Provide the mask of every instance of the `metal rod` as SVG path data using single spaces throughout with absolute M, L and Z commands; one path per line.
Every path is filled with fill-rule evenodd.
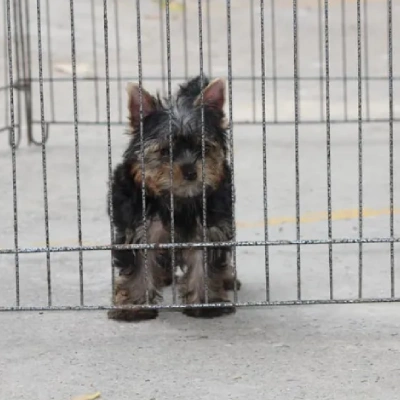
M 53 66 L 53 56 L 52 39 L 51 31 L 52 33 L 51 24 L 50 0 L 46 0 L 46 24 L 47 36 L 48 66 L 48 70 L 50 83 L 49 87 L 50 93 L 50 109 L 51 121 L 54 121 L 56 119 L 55 112 L 55 98 L 54 89 Z M 43 75 L 41 78 L 43 83 Z
M 161 62 L 161 74 L 162 92 L 164 96 L 165 94 L 165 83 L 166 79 L 165 72 L 165 52 L 164 45 L 165 41 L 164 32 L 164 20 L 163 11 L 162 7 L 164 2 L 160 0 L 159 5 L 159 11 L 160 33 L 160 40 Z M 158 79 L 156 80 L 159 80 L 159 76 Z
M 171 220 L 170 239 L 171 243 L 175 243 L 175 212 L 174 205 L 173 182 L 173 144 L 172 119 L 172 115 L 170 112 L 168 125 L 169 133 L 169 145 L 170 167 L 170 216 Z M 171 79 L 171 45 L 170 22 L 170 7 L 169 0 L 167 0 L 166 5 L 166 19 L 167 57 L 168 97 L 170 103 L 171 101 L 172 94 Z M 172 281 L 173 303 L 176 303 L 177 300 L 175 272 L 176 268 L 175 248 L 171 248 L 171 253 L 172 275 Z
M 251 59 L 250 63 L 252 80 L 251 81 L 252 105 L 252 118 L 255 123 L 256 120 L 256 72 L 255 68 L 256 64 L 255 57 L 255 30 L 254 11 L 255 7 L 254 4 L 254 0 L 251 0 L 250 5 L 250 47 Z M 265 34 L 261 33 L 261 40 L 265 41 L 264 40 L 264 35 Z M 261 18 L 264 19 L 264 13 Z
M 278 240 L 260 241 L 235 241 L 217 242 L 167 243 L 154 243 L 142 244 L 120 245 L 93 245 L 71 246 L 32 247 L 20 248 L 0 248 L 0 254 L 30 254 L 48 252 L 65 252 L 107 250 L 146 250 L 180 249 L 196 249 L 220 247 L 228 247 L 275 246 L 288 246 L 292 245 L 297 246 L 305 245 L 354 244 L 372 244 L 395 243 L 400 243 L 400 237 L 373 237 L 371 238 L 347 238 L 325 239 Z
M 320 75 L 319 89 L 320 101 L 319 99 L 320 107 L 320 120 L 324 119 L 324 100 L 323 102 L 324 94 L 324 87 L 323 83 L 324 79 L 323 72 L 324 72 L 323 57 L 323 43 L 324 35 L 322 25 L 322 0 L 318 0 L 318 42 L 319 64 L 319 77 Z
M 105 120 L 98 122 L 91 120 L 79 120 L 77 125 L 86 126 L 90 126 L 107 125 L 107 120 Z M 293 120 L 291 119 L 280 120 L 279 123 L 270 120 L 266 120 L 266 125 L 270 126 L 283 125 L 293 125 Z M 251 120 L 244 119 L 242 120 L 236 120 L 233 122 L 237 125 L 262 125 L 262 120 L 256 121 L 255 123 Z M 376 118 L 368 120 L 363 119 L 362 121 L 365 125 L 365 123 L 375 124 L 388 123 L 388 118 Z M 326 124 L 326 120 L 321 121 L 305 119 L 301 121 L 302 126 L 316 125 L 320 125 L 322 123 Z M 47 123 L 47 125 L 71 125 L 75 122 L 66 120 L 60 120 L 51 123 Z M 112 126 L 125 126 L 125 123 L 118 121 L 119 120 L 110 122 Z M 343 124 L 343 120 L 331 118 L 330 123 L 333 124 Z M 350 119 L 346 121 L 346 125 L 352 124 L 356 124 L 360 121 L 356 119 Z M 32 123 L 35 124 L 41 124 L 40 120 L 33 120 Z M 393 118 L 393 122 L 400 122 L 400 117 L 398 118 Z M 254 133 L 250 132 L 248 133 L 252 135 Z M 258 132 L 254 132 L 255 136 Z
M 245 82 L 254 79 L 261 82 L 261 77 L 248 75 L 236 75 L 232 77 L 232 81 L 241 81 Z M 268 81 L 278 80 L 281 81 L 293 81 L 293 76 L 288 76 L 282 75 L 278 77 L 270 76 L 266 76 L 264 80 Z M 387 76 L 361 76 L 362 81 L 368 80 L 373 81 L 382 81 L 386 82 L 388 78 Z M 298 81 L 319 82 L 320 77 L 306 76 L 298 77 Z M 139 77 L 134 75 L 127 75 L 120 79 L 127 82 L 134 80 L 138 80 Z M 149 75 L 143 78 L 149 81 L 160 81 L 160 76 Z M 84 81 L 89 82 L 94 80 L 97 78 L 92 77 L 77 77 L 77 81 Z M 171 77 L 171 81 L 180 81 L 185 80 L 185 76 L 176 75 Z M 54 78 L 54 82 L 70 82 L 69 78 L 59 77 L 61 78 Z M 358 81 L 360 77 L 356 76 L 346 76 L 346 81 Z M 330 81 L 343 81 L 343 76 L 339 76 L 331 76 Z M 110 82 L 118 82 L 118 76 L 110 76 L 109 78 Z M 393 76 L 394 81 L 400 81 L 400 76 Z M 97 79 L 100 81 L 105 81 L 106 78 L 101 76 Z M 38 82 L 38 78 L 32 77 L 32 82 Z M 43 82 L 49 82 L 50 78 L 43 78 Z
M 206 0 L 206 5 L 207 33 L 207 64 L 208 70 L 207 72 L 209 76 L 213 76 L 212 67 L 212 40 L 211 19 L 211 12 L 210 8 L 211 8 L 210 4 L 210 0 Z
M 296 239 L 300 240 L 301 231 L 300 230 L 300 176 L 299 153 L 299 92 L 298 69 L 298 20 L 297 15 L 298 9 L 297 0 L 293 0 L 293 33 L 294 45 L 293 50 L 294 57 L 293 61 L 294 71 L 294 95 L 295 125 L 295 187 L 296 195 L 295 193 L 296 207 Z M 301 301 L 301 249 L 300 245 L 297 245 L 297 299 Z
M 326 85 L 325 89 L 326 99 L 326 139 L 327 163 L 327 198 L 328 220 L 328 238 L 332 240 L 332 199 L 331 176 L 331 147 L 330 112 L 330 53 L 329 44 L 330 46 L 329 37 L 329 0 L 325 0 L 324 8 L 325 22 L 325 65 Z M 333 299 L 333 251 L 332 244 L 329 244 L 328 262 L 329 264 L 329 277 L 330 299 Z
M 265 79 L 262 80 L 262 85 L 261 89 L 262 95 L 262 127 L 263 145 L 262 143 L 263 151 L 263 191 L 264 213 L 264 240 L 267 241 L 269 237 L 268 232 L 268 198 L 267 175 L 267 152 L 266 119 L 266 103 L 265 94 L 266 88 Z M 261 74 L 262 78 L 265 77 L 265 50 L 264 27 L 264 0 L 260 0 L 260 12 L 261 18 L 260 22 L 261 30 Z M 269 261 L 269 250 L 268 246 L 265 246 L 265 265 L 266 287 L 266 301 L 270 301 L 270 284 Z
M 232 233 L 233 241 L 236 241 L 236 221 L 235 212 L 236 206 L 235 199 L 236 201 L 235 185 L 234 150 L 233 121 L 233 101 L 232 78 L 232 29 L 231 6 L 231 0 L 227 0 L 226 4 L 227 18 L 227 32 L 228 68 L 228 88 L 229 110 L 229 138 L 230 158 L 231 180 L 232 223 Z M 234 280 L 234 301 L 238 302 L 237 283 L 237 278 L 236 247 L 234 246 L 232 250 L 232 272 Z
M 97 78 L 99 74 L 98 73 L 97 48 L 96 50 L 96 11 L 95 0 L 91 0 L 91 14 L 92 36 L 92 55 L 94 71 L 94 81 L 95 100 L 96 120 L 98 121 L 100 117 L 99 94 L 99 83 Z
M 81 247 L 82 245 L 82 235 L 81 212 L 81 198 L 80 175 L 80 153 L 78 121 L 78 106 L 77 83 L 76 60 L 76 51 L 75 28 L 74 0 L 70 0 L 70 15 L 71 37 L 71 51 L 72 73 L 73 94 L 74 120 L 75 153 L 76 177 L 77 205 L 77 215 L 78 237 L 78 242 Z M 79 251 L 79 275 L 80 297 L 80 302 L 82 306 L 84 303 L 84 293 L 83 270 L 83 255 L 82 251 Z
M 111 243 L 114 244 L 113 214 L 112 201 L 112 152 L 111 129 L 111 117 L 110 94 L 109 69 L 109 40 L 108 33 L 109 35 L 108 22 L 108 5 L 107 0 L 103 0 L 103 4 L 104 36 L 105 58 L 106 89 L 106 104 L 107 126 L 107 145 L 108 167 L 108 180 L 109 184 L 108 201 L 108 209 L 110 221 L 110 233 Z M 114 259 L 111 255 L 111 296 L 114 301 L 115 276 Z
M 122 81 L 121 66 L 121 54 L 120 35 L 120 31 L 119 26 L 120 28 L 119 13 L 119 0 L 114 0 L 114 23 L 115 29 L 116 51 L 117 81 L 118 87 L 117 85 L 118 95 L 118 107 L 119 121 L 123 122 L 122 121 L 123 99 L 122 101 L 123 91 L 121 85 Z M 110 76 L 108 71 L 107 80 L 110 83 Z M 108 54 L 108 48 L 107 51 Z M 107 25 L 108 27 L 108 22 Z
M 42 171 L 43 185 L 44 207 L 45 236 L 46 246 L 48 249 L 50 246 L 49 220 L 48 199 L 47 165 L 46 142 L 46 130 L 44 106 L 44 90 L 42 78 L 43 76 L 43 58 L 42 43 L 41 20 L 41 0 L 37 0 L 37 23 L 38 45 L 39 82 L 40 96 L 41 131 L 41 135 L 42 139 L 41 143 L 42 153 Z M 47 291 L 48 305 L 52 306 L 51 268 L 50 251 L 46 251 L 47 282 Z
M 187 80 L 189 76 L 188 77 L 189 72 L 188 59 L 188 40 L 187 19 L 187 1 L 183 0 L 183 7 L 182 11 L 183 23 L 183 40 L 184 60 L 184 79 Z
M 17 189 L 17 177 L 16 154 L 15 125 L 14 93 L 13 60 L 12 32 L 11 15 L 11 7 L 10 0 L 6 0 L 7 37 L 8 63 L 8 70 L 9 74 L 8 78 L 10 86 L 9 94 L 10 108 L 10 119 L 11 149 L 12 168 L 13 192 L 13 196 L 14 248 L 12 254 L 15 254 L 15 277 L 16 299 L 16 305 L 20 307 L 20 272 L 19 257 L 18 222 L 18 212 Z
M 272 78 L 271 78 L 273 85 L 273 89 L 274 117 L 273 119 L 276 123 L 278 120 L 278 89 L 277 84 L 278 80 L 277 75 L 277 53 L 276 34 L 276 30 L 275 7 L 275 0 L 271 0 L 271 42 L 272 52 L 271 56 L 272 68 Z M 293 80 L 293 76 L 288 79 Z M 269 78 L 264 78 L 267 79 Z
M 342 52 L 342 70 L 343 92 L 343 98 L 344 116 L 344 120 L 347 121 L 348 119 L 348 107 L 347 86 L 347 82 L 352 79 L 347 76 L 347 45 L 346 39 L 347 35 L 346 24 L 346 0 L 341 0 L 341 36 L 342 40 L 341 44 Z M 331 81 L 335 79 L 332 76 Z
M 361 0 L 357 0 L 357 59 L 358 81 L 358 192 L 359 214 L 358 218 L 359 234 L 360 240 L 363 236 L 363 166 L 362 123 L 362 83 L 361 79 L 362 71 L 362 49 L 361 26 Z M 359 253 L 358 257 L 359 265 L 359 273 L 358 292 L 359 298 L 362 298 L 363 282 L 363 243 L 359 241 Z
M 121 310 L 128 310 L 134 307 L 137 309 L 153 309 L 167 311 L 198 308 L 209 308 L 232 307 L 238 308 L 255 307 L 270 307 L 301 306 L 351 304 L 355 305 L 360 304 L 391 303 L 396 303 L 400 302 L 400 298 L 365 298 L 361 299 L 341 299 L 329 300 L 325 299 L 317 300 L 291 300 L 287 301 L 255 302 L 212 303 L 206 304 L 179 304 L 163 305 L 157 304 L 153 305 L 121 306 L 64 306 L 42 307 L 0 307 L 0 312 L 21 311 L 103 311 L 116 309 Z
M 207 210 L 206 212 L 207 204 L 206 194 L 205 175 L 205 145 L 204 110 L 204 98 L 202 90 L 200 95 L 201 99 L 201 135 L 202 141 L 201 145 L 202 149 L 202 226 L 202 238 L 203 242 L 207 242 Z M 200 78 L 200 86 L 203 87 L 204 81 L 203 42 L 203 23 L 202 0 L 198 0 L 198 23 L 199 45 L 199 56 Z M 208 303 L 209 298 L 208 281 L 208 255 L 206 249 L 203 249 L 203 268 L 205 292 L 205 303 Z
M 394 171 L 393 130 L 393 108 L 394 104 L 393 89 L 393 31 L 392 0 L 387 0 L 388 24 L 388 62 L 389 84 L 389 172 L 390 186 L 389 193 L 390 215 L 390 237 L 394 237 L 395 233 L 394 232 Z M 391 291 L 391 297 L 395 298 L 395 260 L 394 243 L 390 243 L 390 273 L 391 277 L 390 281 Z
M 144 150 L 143 123 L 144 116 L 143 111 L 143 87 L 142 64 L 142 47 L 141 24 L 141 0 L 136 0 L 137 26 L 137 39 L 138 61 L 139 87 L 139 99 L 140 127 L 139 125 L 140 141 L 141 174 L 142 210 L 142 214 L 143 228 L 145 240 L 146 246 L 148 241 L 147 232 L 146 200 L 145 173 Z M 149 295 L 149 282 L 148 259 L 148 249 L 144 247 L 143 255 L 145 272 L 146 292 L 146 304 L 149 304 L 150 300 Z
M 369 76 L 369 37 L 368 30 L 369 32 L 368 25 L 368 0 L 363 0 L 363 33 L 364 45 L 363 49 L 364 53 L 364 58 L 363 62 L 364 68 L 364 72 L 366 76 Z M 368 119 L 370 116 L 370 88 L 369 81 L 367 80 L 363 82 L 365 82 L 365 105 L 366 115 Z

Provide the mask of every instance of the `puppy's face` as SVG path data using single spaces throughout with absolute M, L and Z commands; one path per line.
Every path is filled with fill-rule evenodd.
M 216 107 L 223 105 L 223 101 L 217 96 L 224 96 L 223 81 L 213 81 L 203 92 L 204 105 L 205 103 L 203 118 L 201 112 L 200 101 L 196 100 L 191 106 L 185 103 L 174 102 L 166 106 L 142 90 L 143 133 L 141 137 L 139 127 L 137 123 L 137 86 L 130 86 L 130 111 L 132 127 L 134 135 L 126 154 L 132 161 L 131 174 L 136 183 L 141 184 L 144 177 L 146 189 L 154 195 L 159 196 L 171 192 L 178 197 L 194 197 L 200 195 L 203 189 L 203 174 L 205 187 L 209 191 L 217 188 L 224 175 L 224 163 L 226 156 L 226 140 L 223 122 L 223 112 Z M 144 163 L 144 173 L 142 169 L 142 156 Z M 202 157 L 203 152 L 204 143 L 204 162 Z
M 202 146 L 201 135 L 196 135 L 186 136 L 180 133 L 174 135 L 172 142 L 172 153 L 170 144 L 168 140 L 149 140 L 144 143 L 144 175 L 146 187 L 155 195 L 159 195 L 171 191 L 171 177 L 172 179 L 172 191 L 175 196 L 182 197 L 191 197 L 199 195 L 202 191 L 203 183 L 203 163 L 204 165 L 204 181 L 207 189 L 215 189 L 223 177 L 223 163 L 225 156 L 220 143 L 205 139 L 205 151 L 204 164 L 202 161 Z M 132 165 L 132 175 L 137 183 L 141 183 L 143 177 L 141 165 L 141 156 L 140 151 L 136 154 L 138 161 Z

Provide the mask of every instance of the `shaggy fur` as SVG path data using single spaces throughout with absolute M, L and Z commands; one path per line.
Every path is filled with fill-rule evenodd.
M 205 139 L 205 164 L 204 176 L 206 192 L 206 229 L 207 241 L 232 241 L 232 204 L 231 173 L 227 160 L 227 140 L 223 108 L 225 100 L 225 82 L 220 79 L 210 82 L 205 78 L 202 87 L 198 76 L 182 86 L 170 101 L 153 96 L 143 89 L 140 93 L 138 85 L 128 84 L 128 105 L 130 120 L 130 142 L 123 156 L 123 161 L 115 168 L 111 184 L 112 194 L 113 219 L 116 233 L 115 244 L 166 243 L 171 241 L 170 195 L 172 190 L 174 198 L 174 214 L 175 242 L 201 242 L 203 238 L 203 180 L 201 126 L 202 122 L 201 91 L 203 96 L 203 115 Z M 147 276 L 144 265 L 144 252 L 139 250 L 114 250 L 113 254 L 114 264 L 119 270 L 114 301 L 115 305 L 141 305 L 147 302 L 146 291 L 150 304 L 155 304 L 160 297 L 162 288 L 172 283 L 171 250 L 147 250 Z M 179 283 L 182 301 L 186 304 L 205 303 L 205 286 L 207 282 L 210 303 L 229 302 L 226 290 L 232 290 L 235 282 L 232 276 L 230 248 L 217 247 L 207 249 L 208 263 L 208 274 L 203 273 L 203 249 L 175 249 L 176 263 L 185 272 Z M 108 318 L 132 321 L 155 318 L 158 310 L 133 308 L 128 310 L 111 310 Z M 185 309 L 187 315 L 197 317 L 212 317 L 234 312 L 234 307 Z M 142 183 L 145 187 L 146 221 L 146 231 L 143 224 Z M 172 155 L 170 151 L 169 131 L 172 135 Z M 142 111 L 142 125 L 142 141 L 140 133 L 140 117 Z M 171 156 L 172 160 L 172 187 L 171 182 Z M 142 172 L 142 155 L 145 168 Z M 236 281 L 238 289 L 240 282 Z

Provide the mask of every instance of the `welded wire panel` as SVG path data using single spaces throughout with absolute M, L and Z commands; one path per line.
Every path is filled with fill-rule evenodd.
M 0 196 L 2 229 L 0 233 L 0 310 L 112 310 L 116 307 L 129 308 L 134 304 L 114 304 L 122 280 L 114 255 L 123 249 L 143 264 L 143 296 L 138 307 L 147 310 L 214 307 L 240 308 L 274 305 L 351 304 L 399 301 L 397 253 L 399 246 L 396 173 L 400 160 L 396 160 L 397 88 L 398 72 L 395 18 L 400 16 L 392 2 L 307 0 L 252 0 L 248 2 L 183 0 L 121 2 L 117 0 L 10 1 L 6 0 L 2 9 L 0 76 Z M 230 170 L 226 199 L 215 204 L 207 173 L 216 174 L 218 163 L 209 169 L 210 128 L 205 90 L 197 93 L 198 120 L 190 134 L 197 135 L 200 143 L 196 160 L 200 166 L 196 224 L 200 225 L 197 236 L 183 236 L 178 213 L 183 201 L 174 191 L 180 175 L 176 139 L 192 122 L 193 115 L 175 99 L 180 86 L 197 75 L 201 87 L 217 78 L 224 79 L 224 120 L 217 129 L 224 129 L 226 145 L 226 165 Z M 113 208 L 113 172 L 124 159 L 129 142 L 136 137 L 139 147 L 135 167 L 130 166 L 126 181 L 138 185 L 137 199 L 132 194 L 125 206 L 137 200 L 138 213 L 129 216 L 125 224 L 136 229 L 122 244 L 116 226 L 120 222 Z M 160 143 L 149 131 L 149 118 L 167 108 L 168 115 L 160 130 L 165 137 L 168 156 L 162 168 L 168 183 L 159 194 L 154 192 L 154 151 Z M 181 298 L 185 272 L 184 254 L 200 254 L 202 267 L 199 280 L 204 287 L 204 298 L 188 305 Z M 216 300 L 212 277 L 216 253 L 231 249 L 229 274 L 232 284 L 228 296 L 232 303 Z M 159 289 L 162 299 L 154 294 L 156 254 L 168 254 L 168 270 L 171 287 Z M 229 206 L 229 239 L 216 241 L 211 236 L 214 212 L 223 214 Z M 139 114 L 137 129 L 130 129 L 129 82 L 138 90 Z M 165 224 L 168 240 L 155 241 L 155 221 Z M 152 214 L 159 201 L 165 205 L 162 215 Z

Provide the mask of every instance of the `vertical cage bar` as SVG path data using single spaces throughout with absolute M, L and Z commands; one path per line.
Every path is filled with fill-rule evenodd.
M 323 72 L 324 72 L 323 59 L 323 39 L 324 37 L 322 25 L 322 0 L 318 0 L 318 42 L 319 64 L 319 84 L 320 106 L 320 121 L 322 122 L 324 118 L 324 103 L 323 99 L 324 95 L 324 87 L 323 83 L 324 79 Z
M 98 65 L 96 45 L 96 34 L 97 36 L 96 27 L 96 15 L 95 0 L 91 0 L 91 5 L 90 3 L 91 11 L 92 45 L 92 55 L 94 71 L 94 84 L 95 100 L 96 118 L 96 122 L 99 122 L 100 115 L 99 98 L 99 93 L 98 70 Z
M 183 0 L 183 7 L 182 11 L 183 23 L 183 39 L 184 59 L 184 75 L 186 81 L 188 78 L 188 49 L 188 41 L 187 20 L 187 1 Z
M 328 238 L 332 240 L 332 202 L 331 179 L 331 141 L 330 98 L 330 53 L 329 14 L 329 0 L 325 0 L 324 5 L 324 17 L 325 27 L 324 31 L 325 43 L 325 67 L 326 85 L 325 89 L 326 101 L 326 134 L 327 168 L 327 198 L 328 220 Z M 333 247 L 331 242 L 329 245 L 328 261 L 329 265 L 329 277 L 330 299 L 333 299 Z
M 23 69 L 23 60 L 24 62 L 23 52 L 21 52 L 21 46 L 23 42 L 23 39 L 20 35 L 19 27 L 21 26 L 22 21 L 19 20 L 19 16 L 18 9 L 19 3 L 15 1 L 13 4 L 14 33 L 15 57 L 15 63 L 16 81 L 15 83 L 17 87 L 17 101 L 15 105 L 17 113 L 16 115 L 17 119 L 17 123 L 14 125 L 17 129 L 17 133 L 18 137 L 16 141 L 16 147 L 19 144 L 21 136 L 22 107 L 21 106 L 22 102 L 21 77 L 21 69 Z
M 394 239 L 394 162 L 393 139 L 393 31 L 392 0 L 387 0 L 388 35 L 388 62 L 389 84 L 389 166 L 390 188 L 390 237 Z M 394 243 L 390 242 L 390 264 L 391 284 L 390 282 L 391 290 L 391 297 L 395 298 L 395 262 Z
M 255 35 L 254 28 L 255 30 L 254 13 L 255 8 L 254 4 L 254 0 L 251 0 L 250 5 L 250 38 L 251 60 L 251 80 L 252 86 L 251 84 L 252 100 L 252 113 L 253 123 L 257 122 L 256 121 L 256 82 L 255 59 Z M 262 40 L 264 39 L 262 33 Z M 264 15 L 261 17 L 264 18 Z
M 54 122 L 55 120 L 55 100 L 54 89 L 53 66 L 53 55 L 51 33 L 52 32 L 51 23 L 50 0 L 46 0 L 46 19 L 47 41 L 47 47 L 48 55 L 47 59 L 49 78 L 50 103 L 50 109 L 51 121 Z M 43 141 L 43 136 L 42 139 Z
M 293 24 L 294 56 L 293 60 L 294 66 L 294 98 L 295 120 L 295 187 L 296 195 L 295 193 L 296 207 L 296 239 L 300 241 L 300 183 L 299 148 L 299 85 L 298 62 L 298 19 L 297 15 L 298 11 L 298 7 L 297 0 L 293 0 Z M 297 299 L 301 301 L 301 247 L 297 243 Z
M 122 109 L 123 105 L 122 94 L 122 90 L 121 83 L 122 85 L 121 62 L 121 56 L 120 35 L 120 31 L 119 26 L 120 28 L 119 15 L 119 0 L 114 0 L 114 14 L 116 49 L 117 82 L 118 102 L 118 121 L 122 124 Z M 108 42 L 108 33 L 107 35 L 107 44 Z M 107 26 L 108 28 L 108 21 Z M 108 66 L 108 61 L 107 64 Z M 109 75 L 108 78 L 109 80 Z
M 341 40 L 342 58 L 342 72 L 343 96 L 344 116 L 344 120 L 348 122 L 348 100 L 347 79 L 348 81 L 347 74 L 347 49 L 346 34 L 347 36 L 346 27 L 346 0 L 341 0 L 341 36 L 342 42 Z
M 164 2 L 160 0 L 159 5 L 159 10 L 160 32 L 160 39 L 161 61 L 161 66 L 162 92 L 164 96 L 165 94 L 165 78 L 166 80 L 165 71 L 165 54 L 164 45 L 165 41 L 164 34 L 164 22 L 163 9 L 162 9 Z
M 213 76 L 212 67 L 212 38 L 211 25 L 210 0 L 207 0 L 206 5 L 206 9 L 207 29 L 207 58 L 208 74 L 211 78 Z
M 276 39 L 276 31 L 275 8 L 275 0 L 271 0 L 271 47 L 272 47 L 271 51 L 272 73 L 273 93 L 274 113 L 273 120 L 276 124 L 278 121 L 278 99 L 277 76 L 277 62 Z
M 47 278 L 48 302 L 48 306 L 52 305 L 51 271 L 50 254 L 49 248 L 50 246 L 49 221 L 48 202 L 47 168 L 46 139 L 46 128 L 45 121 L 44 100 L 43 73 L 43 61 L 41 19 L 41 0 L 37 0 L 37 23 L 38 45 L 38 54 L 39 76 L 40 102 L 41 126 L 41 130 L 42 168 L 43 188 L 44 204 L 45 235 L 47 252 L 46 253 Z
M 370 92 L 369 59 L 369 39 L 368 30 L 369 32 L 368 25 L 368 0 L 363 0 L 363 29 L 364 27 L 363 36 L 364 45 L 363 49 L 364 53 L 364 57 L 363 64 L 364 62 L 365 85 L 365 99 L 366 103 L 365 108 L 367 121 L 370 119 Z
M 231 10 L 231 0 L 227 0 L 226 4 L 227 8 L 227 29 L 228 67 L 228 87 L 229 109 L 229 121 L 230 157 L 231 181 L 231 190 L 232 212 L 232 238 L 233 242 L 236 242 L 236 223 L 235 204 L 236 197 L 234 179 L 235 175 L 234 164 L 234 148 L 233 125 L 233 101 L 232 78 L 232 33 Z M 234 283 L 234 303 L 238 303 L 237 280 L 236 249 L 236 246 L 233 246 L 232 253 L 232 271 Z
M 260 22 L 261 30 L 261 76 L 262 108 L 262 125 L 263 147 L 263 189 L 264 211 L 264 240 L 268 241 L 269 236 L 268 231 L 268 212 L 267 167 L 267 156 L 266 151 L 267 147 L 266 126 L 266 108 L 265 93 L 266 89 L 265 76 L 265 41 L 264 18 L 264 0 L 260 0 L 260 12 L 261 18 Z M 266 301 L 270 302 L 270 284 L 269 261 L 269 250 L 268 246 L 265 246 L 265 265 L 266 287 Z
M 143 88 L 142 55 L 141 23 L 141 0 L 136 0 L 137 26 L 137 39 L 138 61 L 139 90 L 139 102 L 140 124 L 139 128 L 141 153 L 141 177 L 142 183 L 141 187 L 142 191 L 142 216 L 144 236 L 146 246 L 148 243 L 147 227 L 146 208 L 146 199 L 145 176 L 144 148 L 143 125 L 143 121 L 144 117 L 143 112 Z M 145 273 L 146 291 L 146 304 L 149 304 L 149 283 L 148 260 L 148 251 L 146 247 L 143 251 Z M 160 6 L 161 8 L 161 1 Z
M 13 202 L 14 236 L 15 260 L 15 273 L 16 295 L 16 306 L 20 306 L 20 276 L 18 244 L 19 243 L 18 232 L 18 214 L 17 191 L 17 173 L 16 152 L 15 129 L 15 120 L 14 97 L 14 88 L 13 65 L 12 27 L 11 20 L 11 0 L 6 0 L 7 37 L 8 63 L 8 70 L 9 74 L 8 78 L 10 86 L 10 92 L 9 96 L 10 106 L 10 121 L 11 147 L 12 169 L 13 191 Z
M 175 224 L 173 184 L 173 148 L 172 125 L 172 115 L 170 112 L 169 117 L 169 144 L 170 166 L 170 213 L 171 223 L 170 238 L 171 243 L 175 243 Z M 170 4 L 169 0 L 166 0 L 166 18 L 167 58 L 168 98 L 171 102 L 172 91 L 171 70 L 171 46 L 170 23 Z M 171 248 L 172 277 L 172 285 L 173 303 L 176 303 L 177 299 L 176 292 L 175 269 L 176 269 L 175 252 L 175 248 Z
M 25 111 L 26 115 L 27 130 L 28 144 L 34 141 L 33 137 L 32 108 L 32 84 L 31 75 L 32 77 L 31 68 L 31 52 L 30 29 L 30 16 L 28 0 L 25 0 L 25 19 L 26 33 L 26 58 L 25 67 L 26 71 L 25 92 L 25 103 L 26 107 Z M 18 138 L 21 140 L 21 137 Z
M 200 94 L 201 100 L 201 126 L 202 148 L 202 208 L 203 238 L 203 242 L 207 242 L 207 220 L 206 209 L 207 205 L 205 181 L 205 138 L 204 115 L 204 102 L 203 89 Z M 203 21 L 202 0 L 198 0 L 198 16 L 199 50 L 200 79 L 200 86 L 203 87 L 204 81 L 203 47 Z M 205 303 L 208 303 L 209 298 L 208 287 L 208 252 L 206 248 L 202 248 L 203 256 L 203 267 L 205 279 Z
M 22 81 L 19 82 L 19 92 L 22 92 L 24 96 L 26 117 L 28 120 L 29 116 L 29 102 L 28 98 L 29 94 L 27 90 L 28 79 L 26 51 L 27 42 L 25 34 L 25 21 L 23 17 L 23 8 L 20 0 L 15 5 L 16 18 L 18 22 L 16 26 L 16 40 L 20 42 L 21 59 Z M 22 133 L 21 135 L 22 128 L 21 123 L 22 119 L 21 104 L 18 105 L 20 114 L 19 119 L 19 136 L 16 145 L 19 146 L 21 139 Z
M 74 121 L 75 154 L 76 174 L 77 205 L 77 217 L 78 239 L 79 246 L 82 246 L 82 235 L 81 212 L 81 198 L 80 175 L 80 152 L 79 141 L 78 118 L 78 104 L 77 83 L 76 60 L 75 20 L 74 0 L 70 0 L 70 16 L 71 38 L 71 52 L 72 74 L 73 93 Z M 80 297 L 80 305 L 84 305 L 83 267 L 83 254 L 82 250 L 79 250 L 79 275 Z
M 363 235 L 363 157 L 362 134 L 362 48 L 361 25 L 361 0 L 357 0 L 357 72 L 358 94 L 358 197 L 359 195 L 358 211 L 359 238 L 362 239 Z M 359 246 L 359 253 L 358 257 L 359 261 L 359 281 L 358 294 L 359 298 L 362 298 L 363 292 L 363 245 L 360 241 Z
M 109 66 L 109 59 L 108 16 L 108 0 L 103 0 L 103 16 L 104 40 L 105 62 L 106 100 L 107 131 L 107 145 L 108 167 L 108 177 L 109 187 L 108 208 L 110 219 L 110 232 L 111 244 L 114 244 L 113 214 L 112 201 L 112 151 L 111 132 L 110 89 Z M 114 302 L 115 275 L 114 259 L 111 255 L 111 286 L 112 298 Z M 120 81 L 118 79 L 118 85 L 120 85 Z
M 8 55 L 8 49 L 7 40 L 8 32 L 7 34 L 8 26 L 7 22 L 3 24 L 4 46 L 3 48 L 4 52 L 4 81 L 6 88 L 7 86 L 10 91 L 12 86 L 9 82 L 9 78 L 7 68 L 7 60 L 9 60 Z M 5 106 L 4 110 L 5 114 L 5 124 L 8 128 L 10 124 L 10 112 L 9 108 L 10 106 L 9 99 L 9 95 L 7 90 L 4 90 L 4 97 L 5 95 L 4 102 Z M 7 11 L 7 3 L 5 2 L 3 3 L 4 7 L 3 11 L 4 13 L 4 18 L 8 18 Z

